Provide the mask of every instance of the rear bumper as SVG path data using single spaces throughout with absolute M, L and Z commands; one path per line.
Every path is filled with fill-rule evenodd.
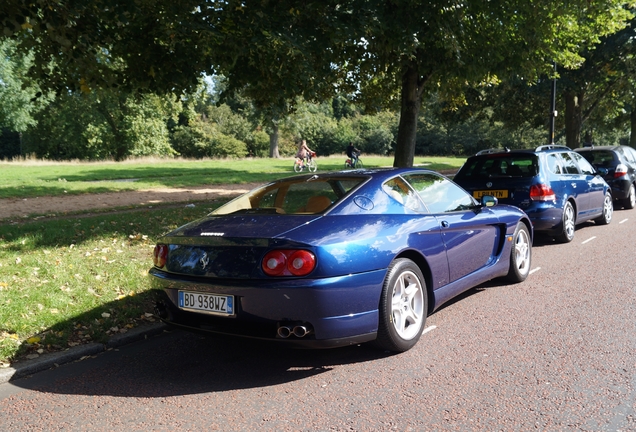
M 540 204 L 524 210 L 530 219 L 533 225 L 534 231 L 551 233 L 558 232 L 562 229 L 562 220 L 563 210 L 557 207 Z
M 376 339 L 379 317 L 378 306 L 385 270 L 347 276 L 322 279 L 289 279 L 272 282 L 247 280 L 224 282 L 172 275 L 153 268 L 150 272 L 152 288 L 164 290 L 165 296 L 158 304 L 156 312 L 165 323 L 189 330 L 268 340 L 295 346 L 313 348 L 327 348 L 367 342 Z M 235 312 L 233 316 L 220 316 L 179 309 L 178 304 L 178 290 L 211 293 L 234 296 Z M 279 327 L 305 326 L 310 331 L 301 338 L 292 334 L 287 337 L 280 337 Z
M 171 327 L 178 328 L 192 332 L 203 333 L 211 333 L 224 336 L 245 338 L 269 342 L 283 345 L 289 347 L 319 349 L 334 348 L 355 345 L 375 340 L 377 337 L 377 332 L 353 336 L 350 337 L 321 340 L 309 337 L 301 339 L 293 335 L 285 339 L 277 337 L 273 338 L 269 336 L 253 334 L 248 332 L 240 331 L 234 331 L 230 328 L 225 330 L 217 327 L 207 326 L 199 320 L 183 322 L 173 317 L 161 318 L 161 321 Z
M 631 183 L 629 179 L 619 179 L 615 180 L 612 180 L 610 183 L 613 198 L 616 200 L 623 200 L 627 198 L 630 190 Z

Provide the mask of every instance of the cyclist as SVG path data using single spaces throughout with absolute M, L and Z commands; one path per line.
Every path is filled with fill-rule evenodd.
M 296 158 L 299 158 L 302 162 L 303 169 L 305 167 L 305 163 L 312 151 L 307 145 L 305 140 L 304 139 L 300 142 L 296 156 Z
M 347 155 L 351 160 L 351 165 L 352 167 L 356 167 L 358 161 L 358 157 L 360 153 L 359 149 L 355 148 L 351 141 L 349 144 L 346 149 L 346 153 Z

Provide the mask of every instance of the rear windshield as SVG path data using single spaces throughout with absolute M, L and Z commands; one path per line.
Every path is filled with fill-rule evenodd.
M 516 154 L 512 155 L 506 154 L 494 154 L 481 157 L 470 158 L 459 171 L 454 179 L 483 179 L 497 177 L 532 177 L 538 174 L 538 165 L 537 156 L 533 154 Z
M 315 214 L 324 212 L 338 202 L 350 191 L 365 181 L 367 177 L 322 177 L 315 175 L 307 178 L 292 178 L 269 184 L 240 196 L 215 210 L 211 215 L 239 213 L 258 214 Z
M 595 151 L 585 151 L 579 152 L 587 161 L 598 167 L 612 168 L 615 164 L 614 162 L 615 156 L 612 151 L 601 150 Z

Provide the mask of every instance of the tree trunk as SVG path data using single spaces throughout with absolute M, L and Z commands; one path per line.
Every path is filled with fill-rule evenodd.
M 582 90 L 578 94 L 573 91 L 565 91 L 565 119 L 566 141 L 566 145 L 572 149 L 580 147 L 582 119 L 582 110 L 584 98 L 584 94 Z
M 121 130 L 119 126 L 121 123 L 121 119 L 114 116 L 107 105 L 105 101 L 99 101 L 97 104 L 97 110 L 103 117 L 110 128 L 114 138 L 114 142 L 112 146 L 109 150 L 110 155 L 118 162 L 125 160 L 129 153 L 128 142 Z M 125 103 L 121 100 L 117 100 L 119 111 L 123 117 L 125 110 Z
M 401 110 L 394 161 L 394 167 L 413 167 L 418 116 L 421 105 L 421 95 L 422 91 L 419 85 L 419 76 L 417 66 L 412 62 L 402 76 L 401 103 Z
M 271 130 L 273 131 L 269 135 L 270 141 L 269 158 L 280 158 L 278 143 L 279 137 L 279 130 L 278 125 L 276 121 L 272 121 Z
M 632 105 L 632 107 L 630 117 L 630 122 L 631 126 L 630 131 L 630 136 L 629 145 L 634 148 L 636 148 L 636 98 L 634 98 Z

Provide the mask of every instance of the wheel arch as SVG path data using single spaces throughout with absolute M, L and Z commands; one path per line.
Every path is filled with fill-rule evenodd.
M 427 314 L 431 314 L 434 303 L 434 299 L 432 289 L 432 275 L 427 261 L 425 257 L 418 252 L 413 250 L 405 250 L 396 256 L 394 259 L 405 258 L 409 259 L 417 265 L 422 273 L 424 277 L 424 281 L 426 285 L 427 299 Z
M 577 203 L 575 198 L 571 196 L 570 196 L 565 199 L 564 204 L 565 208 L 565 204 L 569 202 L 572 206 L 573 207 L 575 220 L 574 221 L 575 225 L 577 224 L 579 219 L 578 216 L 578 208 Z
M 520 222 L 524 224 L 530 234 L 530 238 L 531 242 L 532 243 L 534 239 L 534 231 L 532 223 L 529 218 L 525 217 L 524 217 L 520 219 Z

